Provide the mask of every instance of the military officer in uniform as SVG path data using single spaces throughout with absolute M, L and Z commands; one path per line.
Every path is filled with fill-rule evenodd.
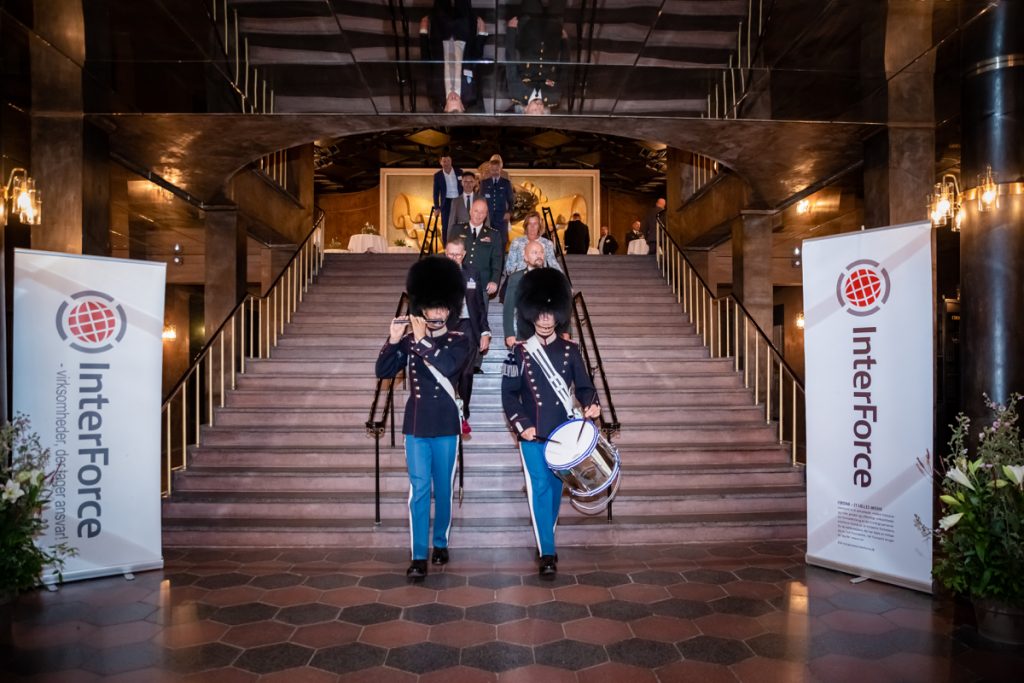
M 564 0 L 549 3 L 547 7 L 537 0 L 525 0 L 518 16 L 510 18 L 507 23 L 505 51 L 506 59 L 506 81 L 510 96 L 519 112 L 529 115 L 546 115 L 560 103 L 561 90 L 566 79 L 566 65 L 569 61 L 569 51 L 568 38 L 563 28 Z
M 600 415 L 597 393 L 582 358 L 578 345 L 561 337 L 559 333 L 568 330 L 572 294 L 568 281 L 562 273 L 552 268 L 539 268 L 525 274 L 519 285 L 518 312 L 518 331 L 526 341 L 515 344 L 504 366 L 502 385 L 502 403 L 508 421 L 517 436 L 526 477 L 527 495 L 538 547 L 540 576 L 553 579 L 558 569 L 555 533 L 563 485 L 561 480 L 548 468 L 544 454 L 544 442 L 551 432 L 574 415 L 571 395 L 560 396 L 548 375 L 561 376 L 561 384 L 574 395 L 582 410 L 583 417 L 594 419 Z
M 486 294 L 484 298 L 485 314 L 490 297 L 496 293 L 501 275 L 504 252 L 504 246 L 499 232 L 487 225 L 488 205 L 486 199 L 476 199 L 471 205 L 468 223 L 451 232 L 451 237 L 462 237 L 465 245 L 466 255 L 462 264 L 474 267 L 479 273 L 482 281 L 485 285 Z
M 515 193 L 511 183 L 508 179 L 501 176 L 501 163 L 497 161 L 490 161 L 490 176 L 481 182 L 480 192 L 486 200 L 489 213 L 491 227 L 498 231 L 501 236 L 501 250 L 503 254 L 508 239 L 508 224 L 514 202 Z
M 376 364 L 376 377 L 393 379 L 399 371 L 407 367 L 410 395 L 406 404 L 402 431 L 405 436 L 405 448 L 410 485 L 409 504 L 412 561 L 406 575 L 413 580 L 423 579 L 427 573 L 427 553 L 430 536 L 430 504 L 432 487 L 435 502 L 432 563 L 443 566 L 449 559 L 448 543 L 452 516 L 452 494 L 459 437 L 461 433 L 462 417 L 453 387 L 470 351 L 468 338 L 460 332 L 447 329 L 446 321 L 451 311 L 461 307 L 465 296 L 465 285 L 459 265 L 443 256 L 429 256 L 414 264 L 409 270 L 406 286 L 409 297 L 409 317 L 392 320 L 388 339 L 379 354 Z
M 457 237 L 449 240 L 445 248 L 445 255 L 460 266 L 466 288 L 465 298 L 462 305 L 452 310 L 448 322 L 447 328 L 463 332 L 470 340 L 469 356 L 459 378 L 458 388 L 460 397 L 463 401 L 464 418 L 469 419 L 474 375 L 480 356 L 488 351 L 492 335 L 485 311 L 485 296 L 482 282 L 478 271 L 473 266 L 463 265 L 466 253 L 463 238 Z

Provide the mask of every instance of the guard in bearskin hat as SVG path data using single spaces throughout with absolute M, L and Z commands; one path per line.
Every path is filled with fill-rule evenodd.
M 392 378 L 406 366 L 410 393 L 405 410 L 403 426 L 408 471 L 411 490 L 409 499 L 412 561 L 406 575 L 414 580 L 426 577 L 428 542 L 430 536 L 430 504 L 432 486 L 435 503 L 431 561 L 440 566 L 449 561 L 448 542 L 452 516 L 452 489 L 462 421 L 461 404 L 455 397 L 454 385 L 470 351 L 470 341 L 463 333 L 447 329 L 446 323 L 451 311 L 460 309 L 465 295 L 465 283 L 458 264 L 442 256 L 429 256 L 415 263 L 409 270 L 406 287 L 409 298 L 409 315 L 392 321 L 387 342 L 380 351 L 376 364 L 376 377 Z
M 568 330 L 571 313 L 572 292 L 568 280 L 560 271 L 552 268 L 539 268 L 525 274 L 520 282 L 517 312 L 520 335 L 525 341 L 516 342 L 505 363 L 502 384 L 502 403 L 508 420 L 518 437 L 526 478 L 528 500 L 540 557 L 539 572 L 542 577 L 553 578 L 557 571 L 557 558 L 554 537 L 562 494 L 562 481 L 548 468 L 544 454 L 544 444 L 550 433 L 580 410 L 584 418 L 594 419 L 600 415 L 597 393 L 582 358 L 578 345 L 564 338 L 563 333 Z M 574 409 L 573 395 L 582 409 Z

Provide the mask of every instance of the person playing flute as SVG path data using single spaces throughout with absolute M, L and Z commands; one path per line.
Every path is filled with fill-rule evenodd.
M 377 378 L 393 378 L 406 367 L 409 391 L 402 428 L 410 486 L 409 500 L 411 560 L 406 576 L 415 582 L 427 576 L 427 557 L 430 522 L 431 488 L 434 496 L 433 552 L 430 560 L 437 566 L 449 562 L 449 536 L 452 519 L 452 498 L 457 451 L 462 426 L 461 401 L 455 397 L 454 386 L 470 352 L 470 341 L 464 334 L 445 327 L 450 312 L 461 308 L 465 293 L 465 283 L 458 265 L 444 256 L 429 256 L 413 264 L 408 273 L 406 287 L 409 299 L 409 316 L 392 320 L 387 341 L 379 353 L 375 370 Z

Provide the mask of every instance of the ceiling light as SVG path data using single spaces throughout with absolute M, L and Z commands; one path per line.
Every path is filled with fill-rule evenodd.
M 172 341 L 177 339 L 176 327 L 174 325 L 168 325 L 163 329 L 161 337 L 163 341 Z
M 796 318 L 795 323 L 796 327 L 801 330 L 805 328 L 805 320 L 804 313 L 801 311 Z
M 805 215 L 809 213 L 811 207 L 809 199 L 803 199 L 796 203 L 796 210 L 798 215 Z

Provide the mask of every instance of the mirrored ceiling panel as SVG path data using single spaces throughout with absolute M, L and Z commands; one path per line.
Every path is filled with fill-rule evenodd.
M 987 0 L 924 3 L 916 0 L 522 0 L 510 3 L 488 0 L 179 0 L 94 1 L 86 4 L 88 35 L 87 72 L 113 95 L 89 98 L 90 111 L 392 114 L 455 113 L 463 114 L 703 117 L 803 121 L 888 122 L 887 93 L 896 79 L 933 78 L 939 45 L 954 43 L 963 27 L 993 4 Z M 919 31 L 889 44 L 900 44 L 902 68 L 886 70 L 886 30 L 895 14 L 908 15 Z

